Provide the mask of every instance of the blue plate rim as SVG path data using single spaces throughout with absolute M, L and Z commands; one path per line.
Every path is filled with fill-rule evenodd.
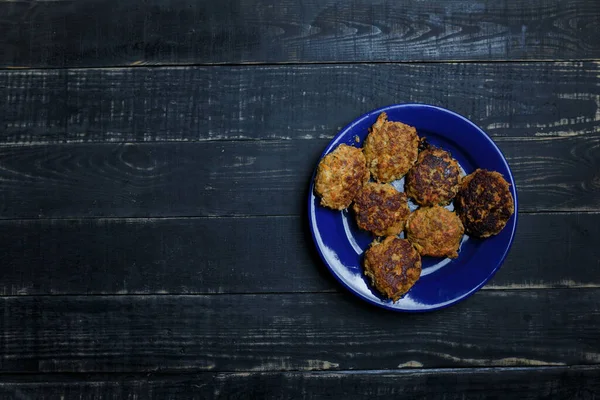
M 333 276 L 348 292 L 368 303 L 384 309 L 402 313 L 424 313 L 444 309 L 463 301 L 470 297 L 488 283 L 494 276 L 503 264 L 513 244 L 518 224 L 518 193 L 512 172 L 504 154 L 487 133 L 472 121 L 460 114 L 442 107 L 423 103 L 400 103 L 380 107 L 364 114 L 350 122 L 335 135 L 322 152 L 319 158 L 319 162 L 339 141 L 348 131 L 365 119 L 392 109 L 409 107 L 430 109 L 449 114 L 466 122 L 478 131 L 500 156 L 502 162 L 508 172 L 508 176 L 514 203 L 514 221 L 509 241 L 501 257 L 487 277 L 470 291 L 462 296 L 439 306 L 423 309 L 401 308 L 393 307 L 388 304 L 376 302 L 355 291 L 343 281 L 328 263 L 317 241 L 311 210 L 314 190 L 314 184 L 318 163 L 314 168 L 310 183 L 308 198 L 308 216 L 310 229 L 314 244 L 322 261 Z

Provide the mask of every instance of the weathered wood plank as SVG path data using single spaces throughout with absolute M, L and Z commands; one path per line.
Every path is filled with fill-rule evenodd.
M 141 4 L 109 0 L 91 1 L 6 1 L 0 2 L 0 29 L 2 33 L 0 65 L 17 67 L 48 66 L 106 66 L 151 64 L 342 61 L 399 61 L 432 60 L 576 59 L 600 57 L 600 5 L 595 0 L 541 0 L 525 2 L 515 0 L 487 1 L 449 0 L 432 2 L 354 0 L 345 2 L 308 0 L 300 3 L 291 0 L 198 2 L 190 0 L 150 0 Z
M 589 135 L 584 137 L 540 138 L 526 139 L 514 138 L 501 139 L 498 144 L 508 161 L 514 176 L 520 202 L 520 210 L 524 211 L 545 210 L 596 210 L 600 205 L 600 154 L 600 136 L 593 136 Z
M 0 147 L 0 218 L 128 217 L 214 216 L 231 215 L 299 215 L 305 209 L 310 179 L 319 157 L 328 141 L 322 139 L 298 141 L 259 141 L 129 144 L 76 144 Z M 514 172 L 519 195 L 521 211 L 592 211 L 600 209 L 600 181 L 598 175 L 600 164 L 600 135 L 557 138 L 506 138 L 499 142 Z
M 318 256 L 309 234 L 306 217 L 257 217 L 249 218 L 153 219 L 113 220 L 37 220 L 0 222 L 0 239 L 2 243 L 0 295 L 89 294 L 186 294 L 344 291 L 327 270 Z M 521 214 L 516 240 L 505 264 L 485 289 L 569 288 L 600 287 L 600 250 L 596 242 L 600 234 L 600 214 Z
M 80 216 L 93 217 L 200 216 L 230 214 L 276 215 L 301 212 L 300 203 L 305 207 L 309 181 L 314 167 L 327 141 L 301 141 L 300 146 L 292 141 L 264 142 L 230 142 L 135 144 L 49 145 L 0 148 L 0 214 L 3 218 Z
M 390 104 L 412 102 L 436 104 L 453 110 L 470 118 L 494 137 L 552 137 L 600 133 L 600 62 L 567 62 L 563 63 L 483 63 L 272 66 L 225 67 L 76 69 L 62 70 L 0 71 L 0 143 L 16 144 L 74 142 L 194 141 L 228 139 L 303 139 L 330 138 L 353 119 L 373 109 Z
M 119 375 L 68 375 L 0 376 L 0 399 L 57 399 L 85 398 L 102 399 L 133 398 L 156 399 L 227 399 L 232 398 L 265 399 L 269 398 L 286 399 L 328 399 L 337 398 L 352 399 L 375 398 L 386 396 L 451 400 L 502 398 L 510 397 L 523 400 L 536 400 L 541 398 L 573 400 L 594 399 L 600 391 L 600 367 L 577 366 L 572 367 L 445 369 L 398 371 L 369 371 L 253 373 L 206 373 L 167 375 L 156 374 L 139 376 L 135 374 Z
M 482 291 L 463 303 L 443 311 L 422 315 L 397 315 L 367 304 L 348 294 L 315 294 L 172 296 L 21 296 L 0 298 L 0 319 L 3 329 L 0 339 L 0 372 L 97 372 L 198 370 L 223 371 L 256 371 L 334 369 L 395 369 L 400 366 L 417 365 L 429 368 L 462 366 L 477 367 L 494 366 L 591 364 L 600 362 L 597 333 L 600 328 L 600 289 L 556 289 L 552 290 L 520 290 Z

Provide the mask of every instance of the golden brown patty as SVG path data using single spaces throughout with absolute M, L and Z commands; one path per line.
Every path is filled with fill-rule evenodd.
M 419 154 L 417 162 L 409 172 L 406 177 L 405 190 L 408 196 L 414 199 L 415 202 L 423 206 L 440 205 L 446 205 L 453 199 L 459 190 L 460 176 L 460 168 L 458 164 L 447 151 L 434 147 L 430 147 Z
M 462 237 L 464 233 L 464 228 L 459 217 L 454 213 L 440 206 L 419 208 L 408 217 L 406 225 L 406 231 L 408 239 L 422 256 L 446 257 L 453 258 L 458 257 L 458 251 Z
M 504 227 L 514 211 L 514 204 L 509 184 L 500 173 L 478 169 L 463 179 L 454 203 L 456 211 L 463 223 L 467 232 L 476 237 L 483 238 L 498 234 Z
M 315 191 L 317 195 L 321 197 L 321 205 L 338 210 L 346 209 L 351 203 L 362 185 L 368 181 L 370 176 L 366 164 L 365 158 L 361 150 L 357 148 L 342 144 L 335 149 L 335 150 L 324 157 L 318 165 L 315 180 Z
M 414 127 L 398 122 L 388 122 L 386 113 L 381 113 L 376 122 L 371 128 L 370 132 L 364 143 L 364 152 L 368 166 L 375 180 L 379 182 L 387 183 L 402 178 L 416 161 L 418 153 L 419 139 Z
M 365 253 L 364 265 L 365 271 L 365 275 L 369 277 L 374 287 L 385 296 L 396 301 L 411 288 L 420 277 L 421 269 L 421 259 L 418 253 L 407 240 L 391 236 L 381 242 L 375 241 Z
M 357 223 L 360 228 L 365 230 L 370 231 L 379 236 L 390 236 L 397 235 L 403 231 L 405 222 L 410 212 L 405 194 L 397 191 L 392 185 L 367 182 L 359 191 L 354 200 L 353 208 L 356 214 Z

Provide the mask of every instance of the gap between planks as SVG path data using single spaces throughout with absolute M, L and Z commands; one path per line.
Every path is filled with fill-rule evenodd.
M 271 371 L 239 370 L 234 371 L 224 370 L 216 372 L 203 370 L 193 371 L 165 371 L 157 372 L 153 371 L 145 372 L 131 371 L 83 373 L 79 372 L 71 373 L 58 372 L 30 373 L 0 373 L 0 380 L 11 379 L 22 381 L 40 376 L 44 382 L 78 381 L 79 376 L 83 377 L 85 381 L 103 381 L 126 376 L 128 380 L 155 380 L 175 378 L 186 379 L 201 375 L 227 375 L 248 376 L 254 374 L 274 375 L 283 374 L 301 374 L 317 376 L 322 375 L 375 375 L 379 374 L 408 375 L 419 373 L 445 373 L 484 372 L 523 371 L 528 372 L 534 370 L 544 371 L 561 370 L 600 370 L 600 366 L 592 364 L 555 365 L 551 363 L 547 365 L 498 366 L 478 367 L 472 367 L 468 366 L 462 367 L 443 368 L 437 367 L 429 368 L 425 367 L 413 368 L 384 369 L 332 370 L 291 370 Z M 13 382 L 0 381 L 0 385 Z
M 328 289 L 319 291 L 288 291 L 256 292 L 234 292 L 236 291 L 218 293 L 214 292 L 198 292 L 170 293 L 163 291 L 158 291 L 153 293 L 137 292 L 97 293 L 40 294 L 0 295 L 0 299 L 43 298 L 72 297 L 113 297 L 117 298 L 130 297 L 137 297 L 141 298 L 152 297 L 188 297 L 192 298 L 196 297 L 237 296 L 281 296 L 330 295 L 344 296 L 351 293 L 344 289 Z M 565 281 L 565 286 L 554 284 L 550 285 L 538 284 L 527 285 L 523 284 L 501 285 L 497 286 L 489 285 L 482 287 L 480 290 L 487 292 L 508 292 L 557 290 L 595 290 L 600 289 L 600 284 L 581 284 L 571 281 Z M 578 286 L 566 286 L 568 284 L 576 285 Z
M 318 141 L 323 141 L 324 145 L 323 150 L 326 146 L 326 141 L 331 141 L 343 127 L 337 127 L 334 134 L 325 136 L 303 137 L 265 137 L 257 138 L 240 136 L 240 137 L 223 139 L 217 138 L 209 138 L 191 139 L 187 138 L 157 139 L 138 141 L 123 141 L 119 139 L 106 139 L 102 141 L 85 141 L 82 139 L 70 139 L 62 141 L 38 140 L 34 142 L 0 142 L 0 148 L 23 148 L 39 146 L 65 146 L 69 145 L 74 146 L 80 145 L 111 146 L 132 146 L 181 144 L 183 143 L 198 144 L 211 143 L 226 144 L 249 143 L 286 144 L 293 142 Z M 523 142 L 527 141 L 546 142 L 552 140 L 571 140 L 574 138 L 590 136 L 585 134 L 534 136 L 521 137 L 519 136 L 492 136 L 488 135 L 493 141 L 498 143 L 507 142 Z
M 58 221 L 86 221 L 109 222 L 116 221 L 127 222 L 150 223 L 156 221 L 183 220 L 229 219 L 254 219 L 277 218 L 308 218 L 303 214 L 255 214 L 249 215 L 241 214 L 239 215 L 200 215 L 178 216 L 161 216 L 139 217 L 108 217 L 104 216 L 100 217 L 93 216 L 71 217 L 57 217 L 25 218 L 0 218 L 0 224 L 6 222 L 32 222 L 43 221 L 47 222 Z M 532 215 L 566 215 L 573 214 L 596 215 L 600 214 L 600 210 L 592 209 L 580 209 L 574 208 L 567 210 L 553 210 L 519 211 L 519 215 L 523 214 Z
M 523 64 L 544 63 L 567 63 L 590 62 L 600 62 L 600 58 L 575 58 L 571 59 L 515 59 L 497 60 L 489 59 L 457 60 L 453 59 L 441 60 L 429 60 L 379 61 L 375 60 L 361 61 L 308 61 L 298 62 L 292 61 L 270 62 L 247 62 L 233 63 L 229 62 L 215 63 L 166 63 L 146 62 L 142 60 L 127 64 L 115 64 L 95 66 L 59 67 L 50 66 L 46 67 L 12 66 L 0 66 L 0 71 L 19 71 L 26 70 L 30 71 L 41 70 L 62 70 L 67 69 L 74 70 L 115 69 L 138 68 L 178 68 L 201 67 L 261 67 L 265 66 L 278 67 L 313 65 L 379 65 L 424 64 L 500 64 L 504 63 L 509 64 L 519 63 Z

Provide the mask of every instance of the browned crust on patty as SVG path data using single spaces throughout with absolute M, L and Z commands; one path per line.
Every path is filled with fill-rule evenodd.
M 423 207 L 418 209 L 409 216 L 406 225 L 407 238 L 422 256 L 444 257 L 453 258 L 458 257 L 458 251 L 464 232 L 464 227 L 459 217 L 454 213 L 441 206 L 435 206 L 431 207 Z
M 510 185 L 499 172 L 478 169 L 463 179 L 454 203 L 456 211 L 463 223 L 468 234 L 476 237 L 483 238 L 498 234 L 504 227 L 514 212 L 514 202 L 510 190 Z
M 321 205 L 337 210 L 341 210 L 349 207 L 354 198 L 364 183 L 368 182 L 370 176 L 362 150 L 345 144 L 341 144 L 335 150 L 324 157 L 318 165 L 315 180 L 315 192 L 321 199 Z
M 403 231 L 405 222 L 410 212 L 405 194 L 397 191 L 392 185 L 368 182 L 359 191 L 354 200 L 353 208 L 355 212 L 357 223 L 360 228 L 374 233 L 379 236 L 390 236 L 397 235 Z
M 366 276 L 370 278 L 372 285 L 381 293 L 388 298 L 396 301 L 410 289 L 416 282 L 419 278 L 421 273 L 421 259 L 418 253 L 407 240 L 391 236 L 384 239 L 383 242 L 374 241 L 365 253 L 364 264 L 364 272 Z
M 373 126 L 372 126 L 364 144 L 364 152 L 368 166 L 374 179 L 379 182 L 388 183 L 401 178 L 405 175 L 415 162 L 418 155 L 419 139 L 415 128 L 400 122 L 396 122 L 388 121 L 386 113 L 381 113 Z
M 461 171 L 457 161 L 453 159 L 449 152 L 435 147 L 431 146 L 419 154 L 417 162 L 408 173 L 406 177 L 405 191 L 409 197 L 413 198 L 416 203 L 423 206 L 442 205 L 447 205 L 456 195 L 459 189 Z

